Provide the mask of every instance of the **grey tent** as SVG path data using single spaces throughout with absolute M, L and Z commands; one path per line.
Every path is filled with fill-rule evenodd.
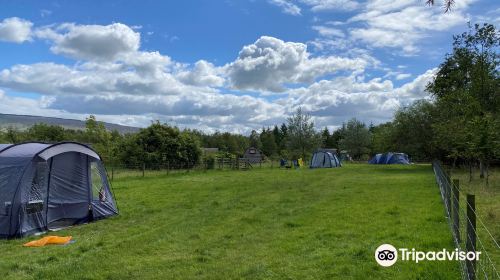
M 117 208 L 100 156 L 88 146 L 73 142 L 63 142 L 58 144 L 35 143 L 24 143 L 13 145 L 0 144 L 0 237 L 5 238 L 25 236 L 36 233 L 87 222 L 118 214 Z
M 310 168 L 328 168 L 341 167 L 341 163 L 338 158 L 334 153 L 328 152 L 329 151 L 317 150 L 313 155 L 311 161 Z

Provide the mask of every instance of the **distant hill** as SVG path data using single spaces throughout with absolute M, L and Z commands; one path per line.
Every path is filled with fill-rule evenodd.
M 57 125 L 69 129 L 81 130 L 85 129 L 85 121 L 70 119 L 57 118 L 51 117 L 47 117 L 24 115 L 0 114 L 0 130 L 4 130 L 10 127 L 15 128 L 19 130 L 25 130 L 37 123 L 44 123 L 50 125 Z M 111 123 L 102 122 L 108 131 L 117 130 L 120 134 L 133 133 L 138 132 L 140 128 L 115 124 Z

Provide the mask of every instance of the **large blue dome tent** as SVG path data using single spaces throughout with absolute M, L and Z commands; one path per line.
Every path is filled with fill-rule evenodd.
M 341 167 L 341 163 L 337 156 L 333 153 L 328 151 L 317 150 L 319 151 L 314 152 L 311 161 L 310 168 L 328 168 Z
M 0 144 L 0 238 L 20 237 L 65 227 L 111 216 L 116 215 L 118 212 L 101 158 L 94 150 L 87 146 L 76 142 L 63 142 L 55 144 L 38 143 Z
M 407 154 L 401 153 L 395 153 L 390 152 L 382 154 L 377 154 L 367 163 L 372 164 L 410 164 L 410 162 Z

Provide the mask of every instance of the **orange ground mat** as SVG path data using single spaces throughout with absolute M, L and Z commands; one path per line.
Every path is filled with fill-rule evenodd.
M 57 236 L 47 236 L 40 239 L 28 242 L 24 244 L 23 245 L 23 246 L 28 247 L 40 247 L 51 244 L 62 245 L 69 243 L 72 238 L 72 236 L 63 236 L 65 237 Z

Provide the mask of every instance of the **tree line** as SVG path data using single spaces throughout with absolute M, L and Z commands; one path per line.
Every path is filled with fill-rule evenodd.
M 462 164 L 468 165 L 471 179 L 473 167 L 478 163 L 480 172 L 480 177 L 488 179 L 490 163 L 500 159 L 500 86 L 499 65 L 500 32 L 491 24 L 469 26 L 469 31 L 453 37 L 453 51 L 448 54 L 440 65 L 434 79 L 427 85 L 428 99 L 418 101 L 408 107 L 401 109 L 396 113 L 393 121 L 374 128 L 374 145 L 379 150 L 399 150 L 423 159 L 437 158 L 447 161 L 453 165 Z
M 467 32 L 453 37 L 453 51 L 445 57 L 434 78 L 427 86 L 428 97 L 397 110 L 392 121 L 378 125 L 368 124 L 354 118 L 334 129 L 317 129 L 310 115 L 300 108 L 282 124 L 251 131 L 248 136 L 226 132 L 205 133 L 197 130 L 181 129 L 157 121 L 135 133 L 121 135 L 116 131 L 109 131 L 93 116 L 87 118 L 85 130 L 75 130 L 38 123 L 24 132 L 10 128 L 0 133 L 0 142 L 11 143 L 36 140 L 50 142 L 69 140 L 91 144 L 108 163 L 116 164 L 157 166 L 162 164 L 193 165 L 205 159 L 201 148 L 218 148 L 221 156 L 240 157 L 249 146 L 260 149 L 266 157 L 273 159 L 309 159 L 312 152 L 318 148 L 334 148 L 348 153 L 355 160 L 366 160 L 374 154 L 391 151 L 407 153 L 414 161 L 444 160 L 453 164 L 466 163 L 471 169 L 475 164 L 479 165 L 482 177 L 487 177 L 490 163 L 500 158 L 500 122 L 499 33 L 492 24 L 472 25 Z

